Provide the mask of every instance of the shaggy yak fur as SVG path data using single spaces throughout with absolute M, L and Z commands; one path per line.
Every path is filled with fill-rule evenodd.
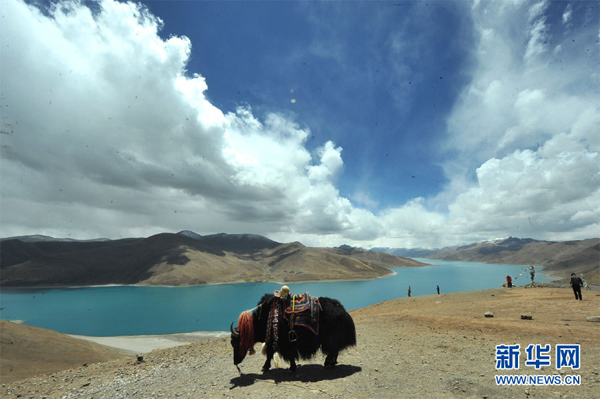
M 273 301 L 279 299 L 270 294 L 266 294 L 259 302 L 256 308 L 242 313 L 238 320 L 238 327 L 234 330 L 232 322 L 231 329 L 231 344 L 233 348 L 234 362 L 236 366 L 243 361 L 248 351 L 252 351 L 255 342 L 264 342 L 266 350 L 266 361 L 262 368 L 262 372 L 269 371 L 275 351 L 286 361 L 290 363 L 290 370 L 295 371 L 297 359 L 309 359 L 314 356 L 319 349 L 326 355 L 324 367 L 333 367 L 337 362 L 338 353 L 345 348 L 356 345 L 356 336 L 354 322 L 341 303 L 337 300 L 325 297 L 319 297 L 321 308 L 319 316 L 319 334 L 315 335 L 312 331 L 305 327 L 295 325 L 296 341 L 291 340 L 289 335 L 290 327 L 288 321 L 280 314 L 278 326 L 279 341 L 274 343 L 274 335 L 272 331 L 267 343 L 267 333 L 270 311 L 273 307 Z

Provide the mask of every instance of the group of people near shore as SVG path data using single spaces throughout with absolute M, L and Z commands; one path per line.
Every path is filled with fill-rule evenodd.
M 407 295 L 409 297 L 411 297 L 412 289 L 411 291 L 411 287 L 409 284 Z M 436 290 L 437 290 L 437 294 L 440 295 L 440 289 L 439 285 L 437 285 Z
M 582 272 L 579 277 L 575 273 L 571 273 L 570 280 L 570 285 L 573 290 L 576 300 L 582 300 L 582 296 L 581 292 L 582 288 L 585 290 L 591 290 L 586 281 Z M 533 265 L 530 265 L 529 270 L 530 275 L 531 279 L 531 284 L 533 287 L 535 275 L 535 269 Z M 511 289 L 513 286 L 512 282 L 513 278 L 508 274 L 506 277 L 506 286 Z M 409 297 L 410 295 L 410 286 L 409 288 Z
M 570 285 L 575 295 L 575 300 L 582 300 L 581 290 L 591 290 L 586 281 L 582 272 L 578 277 L 575 273 L 571 273 Z M 535 285 L 534 284 L 535 274 L 535 269 L 533 265 L 530 265 L 529 269 L 526 269 L 522 274 L 528 271 L 530 275 L 531 281 L 531 286 Z M 506 279 L 506 283 L 502 285 L 509 288 L 513 288 L 513 277 L 507 274 Z M 409 284 L 407 295 L 410 299 L 412 292 L 411 287 Z M 436 288 L 438 296 L 440 293 L 440 288 L 438 284 Z
M 533 265 L 530 265 L 529 270 L 531 280 L 531 284 L 533 287 L 535 275 L 535 269 Z M 513 278 L 511 276 L 507 275 L 506 278 L 506 285 L 508 288 L 512 288 L 513 286 L 512 282 Z M 520 275 L 516 277 L 515 278 L 515 279 L 519 277 Z M 522 274 L 526 272 L 525 270 L 524 272 L 520 274 Z

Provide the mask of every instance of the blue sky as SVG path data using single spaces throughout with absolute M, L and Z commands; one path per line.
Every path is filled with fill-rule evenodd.
M 225 111 L 234 111 L 238 106 L 250 105 L 257 115 L 275 111 L 287 114 L 312 132 L 305 146 L 312 151 L 328 140 L 343 148 L 344 168 L 337 185 L 342 196 L 351 198 L 358 193 L 370 194 L 372 202 L 363 204 L 375 211 L 421 196 L 433 196 L 445 182 L 437 142 L 444 136 L 446 119 L 456 98 L 468 80 L 469 50 L 473 45 L 473 35 L 460 27 L 470 18 L 464 15 L 464 4 L 440 3 L 430 9 L 427 3 L 361 2 L 318 3 L 314 2 L 152 2 L 147 3 L 149 10 L 160 16 L 166 26 L 160 36 L 184 35 L 190 38 L 193 52 L 187 71 L 202 73 L 209 85 L 207 96 L 213 104 Z M 401 57 L 399 52 L 408 53 L 408 57 Z M 411 39 L 404 42 L 402 35 Z
M 261 234 L 281 242 L 299 241 L 312 246 L 341 245 L 407 247 L 438 247 L 512 235 L 553 240 L 600 237 L 600 164 L 599 15 L 597 2 L 504 1 L 286 2 L 231 1 L 57 2 L 3 0 L 1 36 L 2 170 L 0 236 L 39 234 L 78 238 L 145 236 L 188 229 L 204 235 L 219 232 Z

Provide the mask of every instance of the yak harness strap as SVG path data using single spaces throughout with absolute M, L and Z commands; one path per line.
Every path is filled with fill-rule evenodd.
M 290 342 L 294 342 L 297 341 L 297 335 L 294 329 L 295 311 L 296 295 L 293 295 L 292 298 L 291 302 L 292 312 L 290 318 L 290 330 L 288 334 L 289 340 Z
M 280 302 L 277 297 L 273 302 L 273 306 L 271 308 L 269 312 L 267 326 L 266 338 L 265 342 L 270 342 L 272 339 L 274 349 L 277 350 L 277 343 L 279 338 L 278 331 L 279 322 L 280 306 Z

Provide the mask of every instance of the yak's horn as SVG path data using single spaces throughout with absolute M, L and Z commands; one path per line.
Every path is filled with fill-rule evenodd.
M 232 335 L 237 336 L 241 335 L 240 334 L 239 332 L 235 331 L 234 331 L 233 327 L 233 323 L 232 321 L 230 328 L 230 332 L 231 330 Z

